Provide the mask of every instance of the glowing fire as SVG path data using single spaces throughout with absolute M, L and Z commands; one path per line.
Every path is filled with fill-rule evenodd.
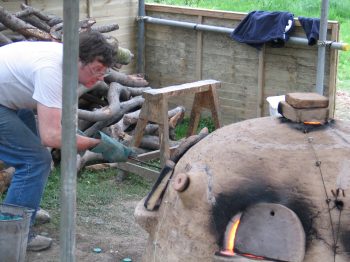
M 226 229 L 226 232 L 224 245 L 225 249 L 221 251 L 220 252 L 221 255 L 228 256 L 235 256 L 234 247 L 237 230 L 240 223 L 241 213 L 239 213 L 239 214 L 233 217 L 230 221 Z M 260 260 L 264 259 L 264 257 L 254 255 L 250 254 L 237 254 L 241 256 L 255 259 Z
M 316 121 L 308 121 L 303 123 L 306 125 L 320 125 L 323 123 Z
M 229 234 L 229 238 L 228 242 L 227 249 L 231 251 L 231 249 L 233 253 L 234 251 L 234 246 L 235 238 L 239 223 L 240 223 L 240 219 L 237 219 L 233 224 L 230 230 Z

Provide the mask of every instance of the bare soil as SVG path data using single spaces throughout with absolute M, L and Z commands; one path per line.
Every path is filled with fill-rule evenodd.
M 148 236 L 144 230 L 134 221 L 133 213 L 138 201 L 125 201 L 121 203 L 113 203 L 107 206 L 101 208 L 101 213 L 97 215 L 87 216 L 77 213 L 76 244 L 76 261 L 101 262 L 114 262 L 121 261 L 125 258 L 131 258 L 133 262 L 137 261 L 141 261 L 142 253 L 147 241 Z M 53 244 L 50 249 L 39 252 L 35 252 L 27 251 L 26 262 L 49 262 L 60 261 L 59 232 L 51 230 L 48 224 L 36 226 L 36 230 L 40 233 L 47 234 L 54 239 Z M 101 253 L 94 252 L 94 248 L 101 248 Z
M 134 210 L 139 200 L 132 200 L 119 203 L 113 203 L 107 206 L 101 208 L 100 214 L 77 214 L 76 255 L 76 261 L 101 262 L 114 262 L 121 261 L 125 258 L 131 258 L 133 262 L 141 261 L 142 254 L 147 242 L 148 235 L 135 221 L 133 216 Z M 27 262 L 49 262 L 60 261 L 59 234 L 58 230 L 53 230 L 46 224 L 37 227 L 37 231 L 49 234 L 54 240 L 52 247 L 46 251 L 38 252 L 27 252 Z M 338 91 L 337 94 L 335 118 L 343 120 L 350 120 L 350 92 Z M 94 252 L 93 248 L 101 248 L 102 252 L 98 253 Z

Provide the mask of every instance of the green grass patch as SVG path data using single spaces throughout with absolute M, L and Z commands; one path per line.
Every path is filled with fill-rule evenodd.
M 120 201 L 139 200 L 143 198 L 150 190 L 152 183 L 135 174 L 130 174 L 120 183 L 116 182 L 115 177 L 117 174 L 117 169 L 108 169 L 108 170 L 96 172 L 87 171 L 83 171 L 81 175 L 77 180 L 77 213 L 79 214 L 98 215 L 101 211 L 101 207 L 105 206 L 114 202 L 119 203 Z M 52 217 L 51 223 L 47 225 L 50 228 L 59 228 L 60 206 L 60 168 L 55 168 L 49 178 L 44 194 L 41 207 L 49 212 Z
M 176 133 L 176 140 L 182 139 L 182 138 L 186 137 L 187 132 L 189 124 L 189 118 L 187 117 L 185 118 L 184 118 L 182 122 L 176 126 L 175 135 Z M 215 126 L 213 122 L 211 117 L 203 117 L 205 118 L 201 118 L 197 130 L 197 134 L 202 128 L 207 127 L 210 133 L 211 132 L 214 130 L 215 130 Z

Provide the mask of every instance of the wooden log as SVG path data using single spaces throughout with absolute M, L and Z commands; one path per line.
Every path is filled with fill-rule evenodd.
M 23 35 L 27 37 L 34 37 L 38 39 L 43 40 L 49 41 L 51 40 L 51 36 L 47 33 L 27 23 L 16 17 L 0 6 L 0 22 L 6 26 L 6 27 Z
M 180 145 L 174 151 L 170 157 L 170 158 L 173 162 L 177 163 L 182 156 L 187 152 L 187 150 L 197 143 L 209 134 L 208 128 L 203 128 L 199 133 L 198 135 L 193 135 L 189 137 L 182 141 Z
M 52 27 L 58 24 L 63 22 L 63 19 L 60 17 L 53 15 L 48 15 L 49 19 L 48 22 L 47 22 L 50 27 Z
M 102 33 L 105 33 L 117 30 L 119 29 L 119 25 L 115 23 L 112 23 L 112 24 L 100 26 L 95 25 L 91 27 L 91 30 L 98 31 Z
M 51 27 L 34 15 L 28 15 L 30 16 L 25 16 L 21 18 L 21 19 L 29 24 L 30 24 L 35 27 L 48 33 L 50 32 Z
M 127 75 L 125 74 L 112 69 L 110 69 L 109 74 L 105 77 L 105 81 L 108 83 L 115 82 L 119 83 L 125 86 L 134 87 L 143 87 L 148 86 L 149 82 L 145 80 L 143 76 L 139 75 Z
M 22 35 L 16 32 L 12 32 L 11 30 L 11 33 L 5 31 L 5 32 L 2 33 L 7 37 L 13 42 L 23 41 L 27 39 Z
M 29 6 L 24 3 L 22 3 L 21 6 L 22 10 L 29 10 L 40 19 L 47 22 L 51 20 L 51 17 L 50 16 L 45 14 L 38 9 L 35 8 L 31 6 Z
M 98 81 L 94 86 L 90 88 L 86 88 L 84 85 L 80 84 L 79 83 L 78 90 L 78 97 L 82 96 L 84 94 L 89 92 L 90 93 L 95 93 L 96 90 L 99 94 L 100 95 L 104 95 L 108 93 L 109 86 L 103 81 Z
M 122 92 L 129 92 L 135 94 L 142 93 L 143 89 L 141 89 L 137 92 L 133 93 L 131 89 L 114 82 L 110 86 L 108 92 L 108 98 L 109 106 L 98 109 L 94 111 L 83 110 L 79 109 L 78 114 L 79 118 L 93 122 L 100 121 L 104 121 L 109 119 L 116 115 L 121 109 L 121 104 L 120 97 Z M 129 104 L 129 110 L 133 109 L 133 104 L 139 105 L 139 99 L 136 99 L 137 96 L 127 101 Z M 137 101 L 134 104 L 133 101 Z M 147 89 L 149 88 L 144 88 Z
M 139 146 L 141 148 L 149 150 L 156 150 L 160 149 L 159 137 L 157 136 L 153 136 L 147 135 L 142 137 L 141 142 Z M 180 142 L 178 141 L 169 140 L 169 146 L 172 147 L 176 146 L 180 144 Z
M 100 130 L 117 122 L 122 118 L 124 114 L 133 110 L 138 107 L 142 107 L 141 106 L 144 100 L 141 96 L 137 96 L 130 100 L 120 103 L 119 111 L 118 109 L 115 114 L 110 117 L 109 119 L 97 122 L 83 132 L 88 136 L 91 136 L 95 134 L 98 130 Z
M 94 162 L 98 161 L 102 161 L 104 160 L 102 156 L 103 155 L 99 153 L 95 153 L 88 150 L 86 150 L 83 154 L 83 155 L 78 154 L 77 157 L 77 171 L 78 173 L 83 170 L 84 167 L 90 162 L 94 161 Z
M 0 46 L 6 45 L 13 42 L 12 40 L 2 33 L 0 31 Z

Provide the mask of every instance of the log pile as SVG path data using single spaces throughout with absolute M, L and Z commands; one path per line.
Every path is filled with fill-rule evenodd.
M 78 114 L 78 127 L 86 136 L 93 137 L 99 130 L 120 141 L 125 145 L 129 145 L 133 137 L 134 131 L 144 99 L 142 97 L 142 92 L 150 88 L 146 79 L 141 74 L 128 75 L 119 71 L 122 66 L 130 63 L 134 55 L 128 49 L 120 47 L 116 38 L 106 34 L 106 38 L 116 48 L 117 58 L 117 63 L 109 70 L 107 75 L 103 81 L 99 82 L 93 87 L 88 89 L 81 84 L 78 89 L 79 105 Z M 0 6 L 0 46 L 6 45 L 18 41 L 54 41 L 63 42 L 62 36 L 63 22 L 62 18 L 52 15 L 46 14 L 39 10 L 25 4 L 21 4 L 21 10 L 15 13 L 11 13 L 4 8 Z M 146 129 L 141 145 L 136 150 L 141 153 L 153 150 L 159 149 L 158 125 L 149 123 Z M 169 111 L 169 123 L 170 145 L 178 144 L 175 140 L 174 130 L 177 124 L 183 119 L 185 111 L 184 107 L 180 106 Z M 96 30 L 102 33 L 108 33 L 119 29 L 118 24 L 98 26 L 93 18 L 89 18 L 79 21 L 80 31 L 89 30 Z M 100 155 L 88 151 L 78 155 L 77 169 L 80 170 L 90 161 L 104 161 Z M 60 159 L 60 150 L 51 150 L 55 163 L 58 163 Z

